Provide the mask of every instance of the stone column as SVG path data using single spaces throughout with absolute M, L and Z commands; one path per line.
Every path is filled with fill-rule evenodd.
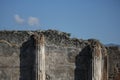
M 36 62 L 35 68 L 36 76 L 36 80 L 45 80 L 45 46 L 44 41 L 45 43 L 44 36 L 43 34 L 37 35 L 39 34 L 35 34 L 36 39 L 35 37 L 36 41 L 36 60 L 35 64 Z
M 93 55 L 93 59 L 92 63 L 93 67 L 92 66 L 93 70 L 92 68 L 93 72 L 92 70 L 93 73 L 92 76 L 92 80 L 102 80 L 102 76 L 103 66 L 103 62 L 102 58 L 101 47 L 100 46 L 96 46 L 94 49 Z
M 95 44 L 93 48 L 92 57 L 92 80 L 107 80 L 108 78 L 107 79 L 108 75 L 107 72 L 108 74 L 107 70 L 108 72 L 107 67 L 107 63 L 108 65 L 107 60 L 107 56 L 105 54 L 108 52 L 104 52 L 107 50 L 104 48 L 99 44 Z

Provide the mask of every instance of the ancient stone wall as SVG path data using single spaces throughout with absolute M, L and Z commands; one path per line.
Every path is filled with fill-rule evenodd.
M 33 54 L 31 54 L 31 50 L 32 51 L 34 50 L 33 41 L 29 40 L 29 36 L 30 38 L 29 34 L 28 34 L 25 32 L 8 31 L 7 31 L 1 31 L 0 34 L 0 80 L 31 80 L 31 77 L 29 73 L 31 73 L 32 72 L 31 67 L 33 64 L 32 65 L 33 59 Z M 23 79 L 24 76 L 27 76 L 27 79 Z M 30 56 L 27 56 L 28 55 Z
M 109 67 L 108 65 L 109 69 L 109 80 L 120 80 L 120 48 L 116 46 L 113 47 L 113 46 L 109 47 L 108 48 L 108 53 L 109 57 L 108 55 L 109 59 Z
M 35 38 L 33 35 L 36 34 L 41 35 L 39 34 L 43 34 L 45 38 L 45 79 L 48 80 L 93 80 L 92 77 L 92 73 L 93 73 L 92 69 L 93 65 L 92 66 L 93 53 L 97 53 L 96 51 L 101 54 L 102 52 L 102 59 L 105 60 L 103 66 L 105 70 L 103 71 L 102 71 L 104 75 L 103 77 L 107 77 L 102 80 L 105 80 L 109 76 L 109 78 L 108 80 L 113 80 L 111 77 L 113 72 L 107 69 L 107 67 L 105 64 L 107 63 L 107 58 L 105 57 L 107 53 L 105 48 L 99 41 L 91 39 L 92 40 L 85 40 L 73 38 L 73 40 L 68 33 L 61 32 L 53 30 L 48 30 L 46 31 L 0 31 L 0 80 L 37 80 L 36 71 L 36 61 L 36 51 L 38 51 L 36 47 L 37 45 Z M 109 59 L 109 65 L 113 64 L 111 65 L 119 66 L 120 62 L 116 60 L 120 59 L 120 57 L 114 59 L 114 58 L 110 56 L 116 55 L 113 53 L 117 53 L 118 56 L 119 54 L 118 48 L 117 50 L 113 50 L 111 49 L 109 47 L 108 52 L 110 53 L 109 58 L 111 61 Z M 107 76 L 107 70 L 108 70 L 109 71 L 109 75 L 108 74 Z M 113 63 L 117 61 L 117 64 L 117 65 Z M 109 69 L 111 68 L 111 70 L 114 68 L 112 67 L 109 67 Z M 100 45 L 100 50 L 98 50 L 99 47 Z M 96 47 L 95 47 L 93 46 L 97 46 L 97 49 Z M 111 50 L 113 51 L 111 52 L 110 50 Z M 97 79 L 100 80 L 100 79 L 101 78 Z M 96 43 L 98 44 L 93 44 Z

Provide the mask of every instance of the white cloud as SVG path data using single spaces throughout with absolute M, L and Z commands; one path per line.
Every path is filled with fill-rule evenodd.
M 16 15 L 18 14 L 14 15 L 14 18 L 17 23 L 22 24 L 26 21 L 18 15 Z
M 33 26 L 38 26 L 39 24 L 39 19 L 35 17 L 29 17 L 28 20 L 28 25 Z
M 25 18 L 20 18 L 22 17 L 17 14 L 13 16 L 15 17 L 14 18 L 16 22 L 16 23 L 21 24 L 26 24 L 30 26 L 39 26 L 39 19 L 36 17 L 31 17 L 33 16 L 29 17 L 28 16 L 28 20 L 23 19 Z

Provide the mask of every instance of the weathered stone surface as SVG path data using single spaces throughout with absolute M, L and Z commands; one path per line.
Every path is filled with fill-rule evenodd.
M 95 54 L 98 55 L 102 53 L 102 57 L 104 61 L 104 71 L 108 71 L 109 73 L 109 75 L 107 75 L 107 72 L 103 72 L 104 75 L 103 76 L 105 79 L 102 80 L 106 80 L 106 76 L 110 78 L 107 80 L 118 80 L 118 78 L 120 71 L 120 49 L 117 47 L 111 47 L 107 48 L 107 52 L 104 51 L 106 50 L 105 47 L 99 41 L 91 39 L 87 40 L 78 39 L 74 38 L 72 39 L 70 38 L 70 34 L 53 30 L 48 30 L 46 31 L 0 31 L 0 80 L 36 80 L 35 64 L 36 52 L 36 44 L 32 35 L 35 33 L 40 34 L 44 34 L 45 38 L 45 70 L 46 80 L 92 80 L 92 65 L 93 53 L 97 53 Z M 101 50 L 96 50 L 99 49 L 94 47 L 97 46 L 99 45 L 101 46 Z M 109 66 L 108 68 L 105 64 L 108 64 Z M 108 58 L 106 57 L 108 54 Z M 101 52 L 101 53 L 98 52 L 102 51 Z
M 112 47 L 113 46 L 106 48 L 108 49 L 108 53 L 109 57 L 108 55 L 109 59 L 109 67 L 108 65 L 109 69 L 108 72 L 109 70 L 109 80 L 118 80 L 120 79 L 120 52 L 120 48 L 116 46 Z M 119 78 L 119 79 L 118 79 L 118 78 Z

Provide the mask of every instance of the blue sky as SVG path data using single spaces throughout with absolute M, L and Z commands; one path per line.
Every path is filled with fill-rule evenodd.
M 120 44 L 120 0 L 0 0 L 0 30 L 28 30 L 47 29 L 55 29 L 66 32 L 71 33 L 72 37 L 75 37 L 85 39 L 93 38 L 98 39 L 103 43 L 106 44 L 111 43 Z

